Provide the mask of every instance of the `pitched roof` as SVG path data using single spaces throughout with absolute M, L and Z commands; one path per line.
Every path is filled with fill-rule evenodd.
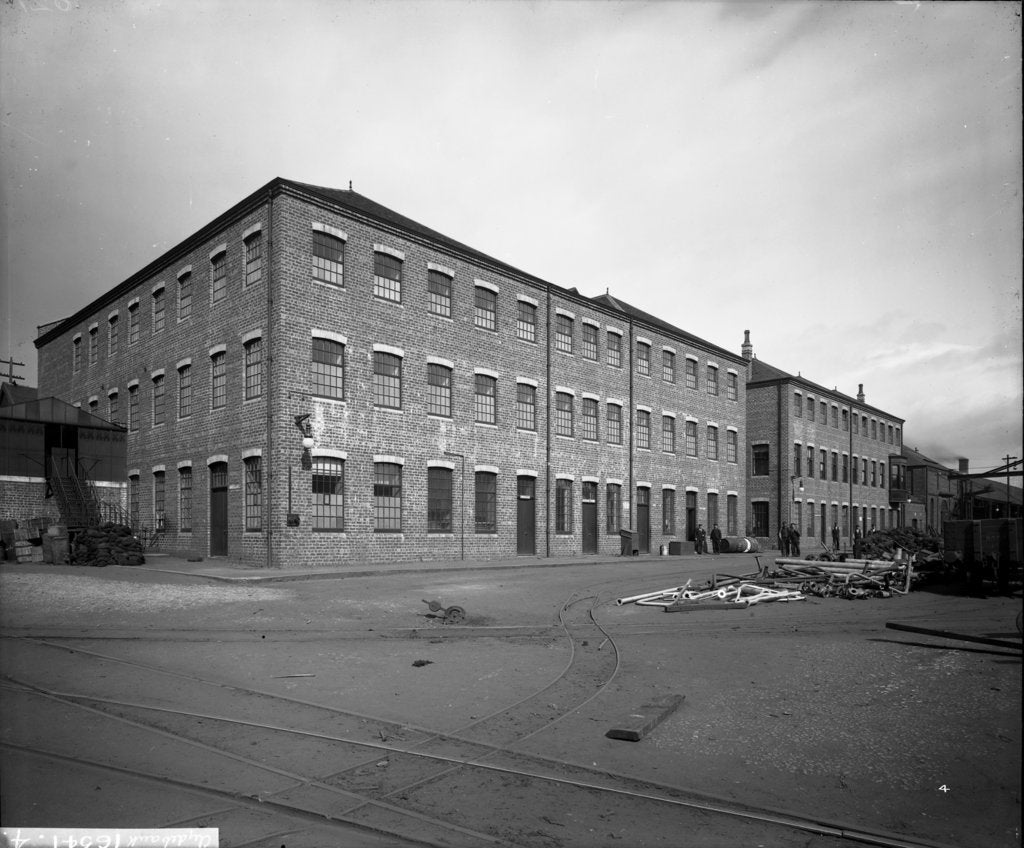
M 37 389 L 26 385 L 21 385 L 11 382 L 5 382 L 0 385 L 0 406 L 8 406 L 33 400 L 37 397 Z
M 54 397 L 38 399 L 34 398 L 21 403 L 0 406 L 0 418 L 11 420 L 19 420 L 40 423 L 53 423 L 74 425 L 104 430 L 125 431 L 123 427 L 108 421 Z

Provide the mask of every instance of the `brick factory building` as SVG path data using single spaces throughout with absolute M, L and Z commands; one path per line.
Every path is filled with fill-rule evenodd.
M 620 527 L 634 530 L 634 547 L 643 552 L 692 538 L 697 522 L 741 535 L 746 527 L 746 385 L 744 360 L 607 295 L 590 298 L 531 276 L 386 209 L 358 193 L 275 179 L 174 248 L 66 320 L 41 328 L 38 340 L 40 394 L 56 396 L 128 428 L 128 504 L 133 523 L 160 532 L 160 550 L 280 566 L 348 560 L 389 562 L 620 553 Z
M 862 388 L 855 398 L 788 373 L 755 359 L 748 330 L 741 350 L 747 363 L 747 412 L 750 471 L 747 482 L 750 535 L 767 538 L 773 546 L 781 524 L 795 524 L 801 532 L 803 546 L 832 545 L 832 529 L 837 523 L 840 529 L 840 547 L 849 548 L 855 528 L 863 533 L 902 525 L 906 492 L 899 483 L 903 478 L 905 461 L 901 452 L 904 419 L 866 404 Z

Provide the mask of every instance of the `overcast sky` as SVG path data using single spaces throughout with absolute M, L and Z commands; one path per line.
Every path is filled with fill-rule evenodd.
M 0 273 L 0 355 L 27 363 L 16 371 L 36 381 L 35 327 L 73 314 L 275 176 L 357 191 L 413 219 L 537 276 L 592 296 L 606 291 L 736 353 L 748 328 L 758 359 L 853 396 L 863 382 L 867 402 L 906 420 L 905 443 L 946 464 L 968 456 L 975 471 L 1022 453 L 1021 3 L 361 2 L 246 0 L 9 0 L 0 6 L 2 229 Z

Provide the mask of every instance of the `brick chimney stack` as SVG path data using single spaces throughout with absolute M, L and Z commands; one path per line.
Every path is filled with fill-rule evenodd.
M 863 382 L 858 386 L 858 390 L 857 399 L 859 403 L 864 403 L 865 399 L 863 388 Z
M 969 472 L 969 458 L 964 458 L 960 457 L 962 458 L 958 458 L 958 471 L 965 474 Z
M 744 333 L 745 337 L 741 349 L 743 358 L 749 363 L 753 357 L 753 352 L 752 345 L 750 341 L 750 331 L 745 329 Z

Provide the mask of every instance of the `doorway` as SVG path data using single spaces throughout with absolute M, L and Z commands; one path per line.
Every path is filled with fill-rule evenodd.
M 597 482 L 584 481 L 582 485 L 582 553 L 587 554 L 598 553 L 597 504 Z
M 650 489 L 645 487 L 637 487 L 637 508 L 636 515 L 637 537 L 637 549 L 640 554 L 650 554 Z
M 536 555 L 536 501 L 535 497 L 536 481 L 533 476 L 518 476 L 517 481 L 517 555 Z
M 209 466 L 210 476 L 210 556 L 227 556 L 229 547 L 228 520 L 228 479 L 227 462 L 218 462 Z

